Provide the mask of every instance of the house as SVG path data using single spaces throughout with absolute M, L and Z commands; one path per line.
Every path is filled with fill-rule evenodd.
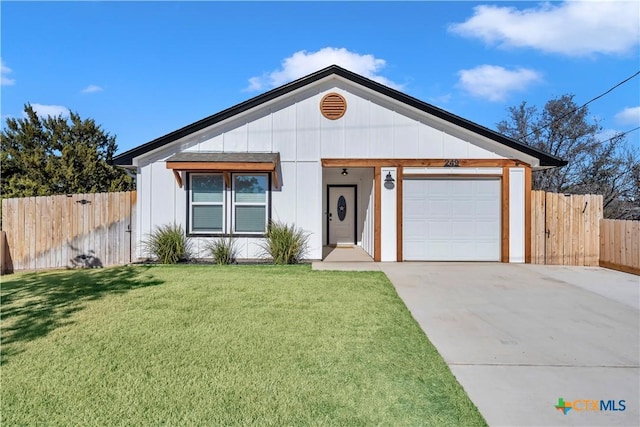
M 113 164 L 134 170 L 137 175 L 138 201 L 136 238 L 139 242 L 158 225 L 180 223 L 194 240 L 199 256 L 205 256 L 204 244 L 213 237 L 233 234 L 240 246 L 239 258 L 251 259 L 260 256 L 259 243 L 271 219 L 293 224 L 310 234 L 308 259 L 321 259 L 324 245 L 360 245 L 375 261 L 496 261 L 520 263 L 529 261 L 531 171 L 562 166 L 567 162 L 337 66 L 330 66 L 116 156 Z

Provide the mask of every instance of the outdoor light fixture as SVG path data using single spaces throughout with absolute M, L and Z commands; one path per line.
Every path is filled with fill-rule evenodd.
M 343 168 L 342 173 L 341 171 L 342 176 L 347 176 L 348 174 L 348 172 L 346 168 Z
M 394 181 L 395 181 L 390 172 L 388 172 L 385 178 L 384 183 L 384 187 L 388 189 L 393 189 L 394 187 Z

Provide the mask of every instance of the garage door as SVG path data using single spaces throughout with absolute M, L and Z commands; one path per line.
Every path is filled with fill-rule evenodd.
M 443 261 L 500 261 L 501 223 L 501 187 L 499 179 L 450 179 L 410 179 L 404 178 L 403 185 L 403 254 L 405 260 Z

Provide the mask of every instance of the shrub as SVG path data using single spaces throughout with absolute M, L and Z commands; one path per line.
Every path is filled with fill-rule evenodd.
M 308 249 L 308 234 L 301 229 L 297 228 L 292 224 L 290 226 L 282 222 L 272 221 L 269 225 L 264 241 L 261 246 L 265 256 L 271 257 L 275 264 L 295 264 L 301 261 L 306 254 Z
M 222 265 L 232 264 L 236 262 L 237 251 L 236 244 L 232 236 L 228 238 L 219 238 L 207 243 L 205 248 L 210 252 L 215 264 Z
M 158 226 L 141 244 L 148 254 L 155 258 L 162 264 L 175 264 L 181 261 L 189 259 L 191 250 L 191 239 L 187 237 L 182 227 L 175 224 L 170 224 L 166 225 Z

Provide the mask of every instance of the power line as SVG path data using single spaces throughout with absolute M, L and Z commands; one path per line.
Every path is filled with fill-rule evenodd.
M 589 104 L 601 98 L 632 79 L 639 75 L 640 75 L 640 70 L 634 74 L 622 81 L 618 83 L 606 91 L 588 101 L 581 106 L 575 108 L 545 125 L 538 128 L 534 129 L 526 135 L 525 135 L 523 139 L 526 139 L 534 133 L 540 130 L 550 126 L 559 121 L 570 115 L 583 108 Z
M 598 144 L 603 143 L 605 143 L 611 141 L 615 139 L 620 138 L 630 133 L 639 129 L 640 129 L 640 126 L 637 127 L 621 133 L 616 133 L 615 135 L 608 139 L 600 141 L 598 141 Z

